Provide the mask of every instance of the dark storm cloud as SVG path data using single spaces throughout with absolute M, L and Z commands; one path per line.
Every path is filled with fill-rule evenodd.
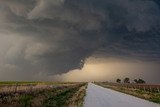
M 83 66 L 84 61 L 87 57 L 91 56 L 96 52 L 104 56 L 120 57 L 127 58 L 129 57 L 134 59 L 141 60 L 160 61 L 160 31 L 160 11 L 159 6 L 156 2 L 149 0 L 88 0 L 0 0 L 0 35 L 9 35 L 11 36 L 5 39 L 8 39 L 12 37 L 16 39 L 11 45 L 6 52 L 7 53 L 14 50 L 15 55 L 10 54 L 3 59 L 4 60 L 3 64 L 8 64 L 13 66 L 20 71 L 33 72 L 39 72 L 43 71 L 54 74 L 57 73 L 63 73 L 73 69 L 80 68 Z M 17 41 L 17 45 L 12 45 L 16 43 Z

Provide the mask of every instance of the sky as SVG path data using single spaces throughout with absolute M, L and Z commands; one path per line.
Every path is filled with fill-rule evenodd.
M 160 4 L 159 0 L 0 0 L 0 81 L 114 81 L 118 78 L 124 79 L 123 78 L 128 77 L 132 79 L 139 78 L 145 79 L 149 83 L 160 83 L 160 65 Z

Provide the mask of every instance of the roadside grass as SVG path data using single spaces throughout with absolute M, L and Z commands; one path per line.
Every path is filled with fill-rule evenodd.
M 114 90 L 117 91 L 131 95 L 144 99 L 152 102 L 160 104 L 160 92 L 154 92 L 153 90 L 153 92 L 141 90 L 142 89 L 137 89 L 131 88 L 121 87 L 117 86 L 107 85 L 103 83 L 96 83 L 96 84 L 101 86 L 105 88 L 109 88 Z
M 70 107 L 82 107 L 83 105 L 85 95 L 86 97 L 86 92 L 87 84 L 83 86 L 79 88 L 79 89 L 74 95 L 74 96 L 67 101 L 67 105 Z
M 59 91 L 55 94 L 57 95 L 53 95 L 53 93 L 49 93 L 48 95 L 50 95 L 46 97 L 49 97 L 45 100 L 44 105 L 44 107 L 72 107 L 74 104 L 74 107 L 81 107 L 78 105 L 82 105 L 79 103 L 83 102 L 83 97 L 84 97 L 83 93 L 79 93 L 77 97 L 76 94 L 81 88 L 82 86 L 83 88 L 83 85 L 79 85 L 79 86 L 72 87 L 61 90 L 57 90 Z M 76 96 L 76 99 L 73 97 Z
M 81 88 L 87 85 L 85 84 L 87 83 L 68 83 L 70 84 L 64 83 L 66 85 L 59 84 L 54 86 L 47 89 L 39 90 L 27 91 L 12 93 L 0 93 L 0 105 L 3 107 L 10 107 L 8 106 L 17 107 L 81 107 L 77 105 L 83 105 L 82 104 L 78 104 L 83 102 L 83 98 L 85 94 L 85 88 Z M 75 102 L 77 101 L 76 106 L 71 106 L 73 102 Z M 77 95 L 78 92 L 78 97 Z

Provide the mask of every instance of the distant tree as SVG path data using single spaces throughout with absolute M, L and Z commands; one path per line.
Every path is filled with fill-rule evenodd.
M 137 79 L 139 80 L 135 79 L 134 82 L 138 84 L 145 84 L 146 82 L 142 79 Z
M 130 80 L 127 76 L 124 80 L 124 83 L 130 83 Z
M 138 80 L 136 79 L 133 80 L 135 81 L 133 82 L 138 83 Z
M 142 84 L 146 83 L 143 79 L 139 79 L 138 82 Z
M 117 83 L 121 83 L 121 79 L 118 78 L 116 81 Z

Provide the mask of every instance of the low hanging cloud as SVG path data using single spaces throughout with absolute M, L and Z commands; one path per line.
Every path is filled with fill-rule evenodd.
M 79 69 L 83 67 L 86 58 L 92 56 L 115 57 L 119 57 L 123 59 L 134 59 L 142 61 L 160 61 L 160 11 L 159 5 L 156 1 L 148 0 L 114 0 L 110 1 L 104 0 L 0 0 L 0 60 L 1 58 L 0 64 L 1 68 L 0 73 L 2 80 L 9 79 L 13 79 L 17 78 L 17 75 L 23 75 L 21 79 L 35 79 L 31 76 L 44 72 L 48 75 L 53 74 L 59 74 L 67 72 L 70 70 Z M 11 76 L 3 76 L 5 75 L 13 75 Z
M 62 81 L 69 81 L 74 82 L 74 81 L 78 82 L 81 81 L 86 82 L 91 81 L 89 82 L 98 81 L 105 81 L 116 82 L 116 79 L 119 78 L 123 81 L 123 80 L 125 77 L 129 77 L 132 83 L 135 78 L 140 78 L 144 79 L 147 83 L 160 83 L 159 76 L 160 75 L 159 70 L 160 69 L 159 64 L 148 62 L 131 62 L 129 61 L 123 62 L 119 60 L 118 62 L 116 58 L 116 62 L 110 59 L 104 59 L 98 58 L 99 59 L 88 58 L 86 62 L 83 68 L 84 69 L 78 70 L 76 69 L 60 75 L 58 74 L 53 76 L 49 76 L 48 78 L 49 80 Z M 42 77 L 40 76 L 45 76 L 41 74 L 41 75 L 36 76 L 40 78 Z M 88 61 L 89 60 L 91 61 Z M 158 75 L 155 75 L 156 74 Z

